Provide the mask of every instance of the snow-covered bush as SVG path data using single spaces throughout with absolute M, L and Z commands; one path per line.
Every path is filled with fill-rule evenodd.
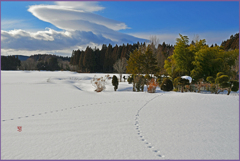
M 95 90 L 96 92 L 100 92 L 104 90 L 106 87 L 105 88 L 106 81 L 109 77 L 109 75 L 106 75 L 103 79 L 103 77 L 98 78 L 97 79 L 96 74 L 91 81 L 92 85 L 96 88 Z

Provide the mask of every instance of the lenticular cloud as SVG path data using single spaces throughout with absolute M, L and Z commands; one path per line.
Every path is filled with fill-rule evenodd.
M 84 11 L 85 10 L 77 10 L 70 8 L 63 8 L 62 6 L 50 5 L 44 6 L 46 5 L 34 5 L 36 6 L 32 6 L 27 10 L 30 12 L 36 17 L 44 21 L 49 22 L 58 27 L 62 29 L 70 30 L 74 30 L 89 31 L 88 28 L 84 28 L 84 23 L 82 22 L 88 22 L 94 25 L 94 24 L 101 25 L 113 30 L 118 30 L 125 29 L 128 27 L 124 23 L 109 19 L 93 13 Z M 64 23 L 68 22 L 68 24 Z
M 3 43 L 1 44 L 1 48 L 4 49 L 11 49 L 13 46 L 15 50 L 27 50 L 31 51 L 38 50 L 62 50 L 67 48 L 76 47 L 80 45 L 89 45 L 90 42 L 95 44 L 106 43 L 112 43 L 114 42 L 109 39 L 105 38 L 104 37 L 100 35 L 96 35 L 91 32 L 79 31 L 61 31 L 61 32 L 53 30 L 48 28 L 47 30 L 34 33 L 28 32 L 22 30 L 2 31 L 1 32 L 1 38 Z
M 79 2 L 78 0 L 78 2 L 74 1 L 57 1 L 59 2 L 54 2 L 59 6 L 63 6 L 64 8 L 77 9 L 83 10 L 87 12 L 91 12 L 98 11 L 105 9 L 105 8 L 99 5 L 98 2 L 96 2 L 90 1 L 92 2 L 87 1 L 83 1 Z
M 43 21 L 44 21 L 48 22 L 61 29 L 69 31 L 80 31 L 91 32 L 96 35 L 102 35 L 102 36 L 115 42 L 116 43 L 132 43 L 138 41 L 142 41 L 142 40 L 129 35 L 118 32 L 118 30 L 126 29 L 128 28 L 126 24 L 124 23 L 109 19 L 101 16 L 94 13 L 88 12 L 84 10 L 80 9 L 76 9 L 68 6 L 56 5 L 34 5 L 36 6 L 32 6 L 27 10 L 30 12 L 36 17 Z
M 103 17 L 92 12 L 97 11 L 104 9 L 105 8 L 100 6 L 95 2 L 58 2 L 54 5 L 38 5 L 30 6 L 28 10 L 31 13 L 36 17 L 41 20 L 52 24 L 63 31 L 56 31 L 52 29 L 48 29 L 44 31 L 40 31 L 33 33 L 27 31 L 19 30 L 5 31 L 1 30 L 2 49 L 9 50 L 7 49 L 20 50 L 27 50 L 31 51 L 38 50 L 64 50 L 69 49 L 69 55 L 72 50 L 81 47 L 83 48 L 91 44 L 97 44 L 98 46 L 104 44 L 114 44 L 133 43 L 145 41 L 145 39 L 136 38 L 136 37 L 119 32 L 119 30 L 123 30 L 129 28 L 125 23 Z

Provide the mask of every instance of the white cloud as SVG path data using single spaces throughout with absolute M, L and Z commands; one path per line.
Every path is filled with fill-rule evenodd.
M 126 24 L 121 22 L 106 18 L 96 14 L 82 10 L 75 10 L 75 8 L 67 8 L 63 6 L 53 5 L 35 5 L 30 7 L 28 10 L 30 12 L 36 17 L 41 20 L 44 21 L 48 22 L 56 26 L 61 29 L 70 30 L 91 31 L 89 30 L 93 31 L 97 29 L 98 25 L 100 25 L 112 30 L 116 30 L 126 29 L 128 28 Z
M 30 56 L 36 54 L 49 54 L 56 55 L 67 56 L 71 56 L 73 50 L 77 50 L 77 49 L 81 50 L 85 50 L 87 46 L 88 46 L 94 49 L 95 47 L 101 49 L 102 45 L 103 44 L 88 43 L 90 44 L 84 45 L 77 45 L 72 48 L 61 49 L 49 50 L 46 48 L 44 51 L 43 49 L 39 50 L 28 50 L 9 49 L 5 49 L 1 48 L 1 55 L 7 56 L 10 55 L 19 55 Z
M 63 6 L 65 8 L 75 9 L 79 9 L 84 11 L 89 12 L 99 11 L 104 9 L 104 7 L 100 6 L 99 6 L 98 2 L 88 2 L 84 1 L 80 2 L 68 1 L 60 1 L 58 2 L 54 2 L 59 6 Z
M 39 53 L 58 54 L 71 56 L 72 50 L 78 50 L 76 49 L 84 50 L 87 46 L 100 48 L 103 44 L 107 44 L 111 43 L 112 45 L 125 43 L 126 41 L 130 42 L 130 40 L 125 40 L 123 39 L 120 43 L 112 40 L 105 37 L 100 34 L 94 34 L 93 32 L 79 31 L 56 31 L 52 29 L 47 28 L 45 31 L 29 32 L 22 30 L 1 31 L 1 53 L 2 55 L 18 54 L 23 53 L 23 55 L 31 55 Z M 137 38 L 130 38 L 138 40 Z M 128 35 L 125 36 L 128 37 Z
M 30 12 L 36 17 L 41 20 L 50 23 L 64 31 L 56 31 L 49 28 L 44 31 L 31 32 L 23 30 L 13 30 L 9 31 L 1 30 L 1 45 L 3 54 L 7 54 L 12 53 L 18 51 L 18 53 L 21 51 L 30 51 L 35 53 L 41 51 L 50 53 L 54 53 L 57 51 L 61 53 L 67 52 L 70 56 L 72 51 L 79 48 L 84 50 L 87 46 L 95 47 L 92 45 L 99 46 L 110 43 L 113 45 L 117 44 L 130 43 L 135 43 L 138 41 L 142 42 L 146 40 L 138 38 L 133 36 L 121 33 L 117 30 L 126 29 L 129 27 L 124 23 L 120 22 L 103 17 L 91 12 L 98 11 L 104 9 L 104 7 L 99 6 L 97 2 L 56 2 L 55 5 L 38 5 L 30 6 L 28 10 Z
M 40 31 L 33 33 L 22 30 L 1 31 L 1 37 L 2 41 L 1 48 L 4 49 L 28 50 L 30 51 L 39 50 L 62 50 L 71 48 L 71 49 L 77 46 L 81 46 L 90 44 L 91 43 L 99 44 L 106 43 L 114 43 L 114 42 L 108 39 L 107 39 L 100 35 L 96 35 L 91 32 L 79 31 L 57 31 L 50 29 L 48 29 L 44 31 Z

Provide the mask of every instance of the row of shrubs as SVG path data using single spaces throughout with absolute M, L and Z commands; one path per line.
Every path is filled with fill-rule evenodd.
M 231 91 L 238 91 L 239 87 L 239 82 L 237 81 L 230 81 L 220 72 L 219 74 L 218 72 L 216 79 L 214 79 L 211 77 L 207 78 L 207 82 L 201 81 L 190 84 L 188 79 L 186 79 L 179 77 L 175 78 L 173 82 L 168 78 L 166 77 L 152 77 L 149 75 L 130 75 L 127 79 L 127 80 L 129 84 L 133 84 L 133 91 L 139 92 L 143 92 L 144 91 L 144 87 L 146 84 L 147 88 L 147 92 L 151 93 L 155 93 L 157 86 L 158 86 L 164 91 L 178 91 L 185 92 L 189 91 L 192 92 L 196 92 L 196 91 L 200 92 L 201 88 L 204 88 L 212 93 L 213 93 L 217 94 L 226 90 L 228 91 L 228 95 L 229 95 Z M 105 78 L 98 78 L 94 77 L 92 81 L 93 86 L 95 86 L 96 90 L 94 91 L 100 92 L 105 89 L 105 81 L 106 79 L 110 79 L 109 75 L 106 75 Z M 114 87 L 115 92 L 118 88 L 118 83 L 119 85 L 118 78 L 114 75 L 113 75 L 112 80 L 112 84 Z M 126 78 L 124 76 L 124 82 Z
M 173 85 L 171 80 L 167 78 L 164 78 L 162 82 L 159 78 L 157 83 L 156 80 L 148 75 L 145 76 L 141 75 L 130 75 L 127 80 L 129 84 L 133 84 L 133 91 L 144 91 L 144 85 L 147 85 L 147 91 L 150 93 L 155 93 L 157 86 L 159 86 L 160 82 L 161 82 L 160 88 L 165 91 L 172 91 L 173 89 Z M 118 88 L 118 83 L 119 85 L 118 78 L 114 75 L 113 75 L 112 80 L 112 84 L 114 87 L 115 92 Z M 124 82 L 125 80 L 126 79 L 124 75 Z
M 129 84 L 133 84 L 133 91 L 138 91 L 136 92 L 142 91 L 143 93 L 144 89 L 144 85 L 147 85 L 147 91 L 150 93 L 155 93 L 157 86 L 158 86 L 164 91 L 172 91 L 173 89 L 173 85 L 172 81 L 168 78 L 167 77 L 163 78 L 162 77 L 154 78 L 149 75 L 144 75 L 146 76 L 140 75 L 130 75 L 127 80 Z M 114 75 L 112 79 L 112 84 L 114 87 L 115 92 L 118 88 L 118 80 L 116 76 Z M 179 86 L 180 84 L 183 86 L 187 85 L 189 84 L 189 80 L 180 78 L 179 81 Z M 124 82 L 125 80 L 126 79 L 124 75 Z M 177 89 L 176 87 L 175 89 Z M 182 89 L 184 89 L 183 87 Z M 183 93 L 183 90 L 182 91 Z
M 229 95 L 231 91 L 237 92 L 239 89 L 239 81 L 235 80 L 230 80 L 229 76 L 225 75 L 224 74 L 223 72 L 219 72 L 218 74 L 217 72 L 216 78 L 211 77 L 207 77 L 207 79 L 205 82 L 203 79 L 196 82 L 194 81 L 190 83 L 188 79 L 186 79 L 179 77 L 175 78 L 172 82 L 168 77 L 163 77 L 159 76 L 155 77 L 151 77 L 150 75 L 144 75 L 146 76 L 140 75 L 130 75 L 127 80 L 129 84 L 133 84 L 133 91 L 143 91 L 144 89 L 144 85 L 147 85 L 147 89 L 149 93 L 154 93 L 156 89 L 157 85 L 158 86 L 164 91 L 175 91 L 188 92 L 186 91 L 195 92 L 200 92 L 202 88 L 213 93 L 218 94 L 226 90 L 227 91 L 227 95 Z
M 152 77 L 149 75 L 148 74 L 144 76 L 145 75 L 136 75 L 132 74 L 134 75 L 130 75 L 127 80 L 129 84 L 133 84 L 133 91 L 138 91 L 136 92 L 142 91 L 143 93 L 144 89 L 144 85 L 147 85 L 147 91 L 150 93 L 154 93 L 156 91 L 156 87 L 159 86 L 162 90 L 167 91 L 172 91 L 173 89 L 173 84 L 171 80 L 165 77 L 166 78 L 158 77 Z

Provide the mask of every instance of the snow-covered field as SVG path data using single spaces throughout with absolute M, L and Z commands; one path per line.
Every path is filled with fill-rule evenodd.
M 132 92 L 132 85 L 125 82 L 120 83 L 118 91 L 114 93 L 114 88 L 109 80 L 105 91 L 98 93 L 94 92 L 94 89 L 91 84 L 91 79 L 95 74 L 80 74 L 71 72 L 17 71 L 1 71 L 1 159 L 146 159 L 159 159 L 239 159 L 239 95 L 219 95 L 211 94 L 164 92 L 157 88 L 157 93 L 152 94 L 144 92 Z M 18 132 L 18 126 L 22 126 L 22 131 Z M 106 74 L 96 74 L 103 77 Z

